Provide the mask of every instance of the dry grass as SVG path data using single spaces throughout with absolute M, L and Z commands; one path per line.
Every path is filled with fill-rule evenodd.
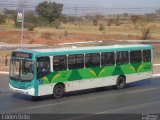
M 12 51 L 6 50 L 1 50 L 0 53 L 0 71 L 8 71 L 9 69 L 9 60 L 7 63 L 7 67 L 5 61 L 7 56 L 8 59 L 9 57 L 10 56 Z

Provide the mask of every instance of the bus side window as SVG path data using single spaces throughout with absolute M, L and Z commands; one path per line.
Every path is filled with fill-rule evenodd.
M 68 58 L 68 68 L 71 69 L 77 69 L 84 68 L 84 55 L 82 54 L 78 54 L 76 55 L 69 55 Z
M 102 53 L 101 56 L 101 65 L 104 66 L 108 66 L 115 65 L 115 53 L 113 52 L 104 52 L 106 53 Z
M 53 59 L 53 70 L 56 71 L 66 70 L 67 68 L 67 56 L 65 55 L 60 55 L 58 56 L 54 56 Z
M 137 63 L 141 63 L 142 61 L 142 51 L 141 50 L 137 50 L 135 51 L 130 51 L 130 63 L 132 64 Z
M 116 64 L 119 65 L 124 64 L 128 64 L 129 62 L 129 56 L 128 51 L 119 51 L 121 52 L 117 52 L 116 55 Z
M 93 53 L 89 54 L 86 54 L 85 57 L 85 66 L 86 68 L 93 67 L 99 67 L 100 65 L 100 54 L 98 53 Z
M 151 50 L 143 50 L 143 62 L 151 62 Z
M 37 60 L 37 77 L 38 79 L 45 76 L 50 73 L 50 58 L 48 57 L 38 57 Z

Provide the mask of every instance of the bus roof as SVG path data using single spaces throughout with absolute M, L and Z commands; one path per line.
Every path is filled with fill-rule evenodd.
M 127 45 L 116 45 L 104 46 L 100 46 L 84 47 L 75 47 L 61 48 L 45 49 L 39 49 L 23 50 L 18 50 L 18 52 L 23 52 L 32 53 L 38 56 L 56 55 L 75 54 L 80 54 L 89 53 L 102 52 L 106 52 L 121 51 L 138 50 L 144 50 L 151 49 L 154 47 L 150 45 L 140 44 L 129 44 Z

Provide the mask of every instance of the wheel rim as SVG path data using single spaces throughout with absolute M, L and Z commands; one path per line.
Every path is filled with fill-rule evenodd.
M 116 87 L 117 89 L 121 89 L 125 88 L 126 84 L 126 79 L 123 77 L 119 77 L 117 80 Z
M 63 94 L 63 87 L 62 86 L 58 86 L 55 88 L 55 92 L 54 93 L 56 97 L 61 97 Z
M 121 79 L 119 81 L 119 86 L 124 86 L 124 81 L 125 80 Z

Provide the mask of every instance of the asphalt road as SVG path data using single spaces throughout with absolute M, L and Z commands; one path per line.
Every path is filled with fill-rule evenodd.
M 64 98 L 58 99 L 54 99 L 50 96 L 45 96 L 41 98 L 38 100 L 33 100 L 32 97 L 24 95 L 18 94 L 14 94 L 9 92 L 8 81 L 8 77 L 9 76 L 0 74 L 0 113 L 23 113 L 50 114 L 86 114 L 79 117 L 84 119 L 87 117 L 91 117 L 95 118 L 94 115 L 97 114 L 135 114 L 150 113 L 154 113 L 159 114 L 160 112 L 160 77 L 153 78 L 149 80 L 145 80 L 138 82 L 128 84 L 127 88 L 120 90 L 116 90 L 109 87 L 98 89 L 85 90 L 76 92 L 67 93 Z M 77 115 L 75 118 L 77 119 Z

